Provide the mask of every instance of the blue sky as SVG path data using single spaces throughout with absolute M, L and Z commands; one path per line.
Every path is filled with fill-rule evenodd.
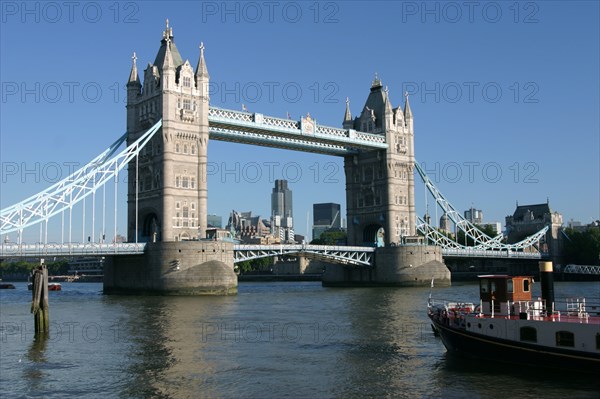
M 408 90 L 415 121 L 415 154 L 442 191 L 458 209 L 482 208 L 486 222 L 501 221 L 514 211 L 515 204 L 541 203 L 549 198 L 552 209 L 562 213 L 566 222 L 571 218 L 585 222 L 600 218 L 599 65 L 600 10 L 597 2 L 368 2 L 364 1 L 342 2 L 135 2 L 6 2 L 2 3 L 0 66 L 2 89 L 0 106 L 1 208 L 13 204 L 54 182 L 58 171 L 66 176 L 70 163 L 83 165 L 125 131 L 125 85 L 130 69 L 132 52 L 136 50 L 140 69 L 155 59 L 166 18 L 170 18 L 179 52 L 195 66 L 199 55 L 198 45 L 203 40 L 212 86 L 211 105 L 240 110 L 243 103 L 250 111 L 296 119 L 309 112 L 321 124 L 340 126 L 347 96 L 354 116 L 362 110 L 375 71 L 388 87 L 395 107 L 403 102 L 403 92 Z M 209 177 L 209 212 L 227 217 L 231 210 L 251 210 L 266 217 L 270 214 L 270 194 L 275 178 L 288 178 L 293 191 L 296 231 L 306 232 L 306 216 L 315 202 L 339 202 L 346 209 L 342 158 L 211 141 L 208 151 L 213 173 Z M 422 185 L 416 191 L 419 214 L 425 211 Z M 255 164 L 260 165 L 261 173 L 257 178 Z

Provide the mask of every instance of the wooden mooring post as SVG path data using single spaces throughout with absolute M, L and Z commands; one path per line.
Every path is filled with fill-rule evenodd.
M 32 285 L 32 297 L 31 312 L 34 316 L 34 328 L 35 334 L 47 334 L 49 331 L 49 311 L 48 288 L 48 270 L 42 258 L 41 265 L 33 271 Z

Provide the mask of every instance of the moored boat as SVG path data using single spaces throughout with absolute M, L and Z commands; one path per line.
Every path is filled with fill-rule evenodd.
M 442 301 L 429 298 L 428 313 L 434 331 L 441 339 L 448 351 L 471 357 L 493 361 L 507 362 L 523 366 L 538 366 L 595 373 L 600 373 L 600 306 L 592 306 L 583 298 L 569 298 L 563 303 L 554 301 L 554 294 L 551 262 L 540 262 L 542 289 L 542 298 L 532 299 L 533 276 L 484 275 L 480 276 L 480 304 Z
M 62 289 L 62 287 L 60 283 L 48 283 L 48 291 L 61 291 Z M 28 283 L 28 290 L 30 290 L 30 292 L 33 288 L 33 284 L 32 283 Z
M 15 289 L 15 286 L 13 284 L 7 283 L 0 283 L 0 289 Z

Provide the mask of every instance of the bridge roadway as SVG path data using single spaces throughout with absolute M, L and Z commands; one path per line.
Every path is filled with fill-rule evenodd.
M 250 245 L 236 244 L 234 248 L 234 262 L 238 262 L 265 257 L 283 255 L 303 254 L 310 258 L 316 258 L 338 263 L 359 266 L 373 266 L 375 247 L 343 246 L 333 246 L 298 244 L 270 245 Z M 4 259 L 21 258 L 50 257 L 91 256 L 128 255 L 143 254 L 147 243 L 94 244 L 90 243 L 83 244 L 77 243 L 53 244 L 22 244 L 2 243 L 0 247 L 0 258 Z M 545 254 L 524 252 L 515 252 L 467 249 L 442 249 L 442 256 L 449 257 L 498 258 L 541 259 Z

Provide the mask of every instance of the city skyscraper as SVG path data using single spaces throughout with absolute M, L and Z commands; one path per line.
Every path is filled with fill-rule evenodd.
M 331 229 L 341 229 L 341 209 L 340 204 L 334 203 L 320 203 L 318 204 L 313 204 L 313 226 L 312 239 L 318 239 L 322 233 Z
M 288 184 L 287 180 L 275 180 L 275 184 L 271 196 L 271 213 L 273 218 L 279 216 L 281 226 L 290 228 L 293 227 L 293 223 L 292 219 L 293 215 L 292 198 L 292 191 L 288 188 Z
M 272 235 L 279 236 L 282 242 L 294 242 L 293 217 L 292 195 L 292 191 L 288 188 L 288 184 L 287 180 L 275 180 L 275 184 L 271 196 L 271 223 Z

